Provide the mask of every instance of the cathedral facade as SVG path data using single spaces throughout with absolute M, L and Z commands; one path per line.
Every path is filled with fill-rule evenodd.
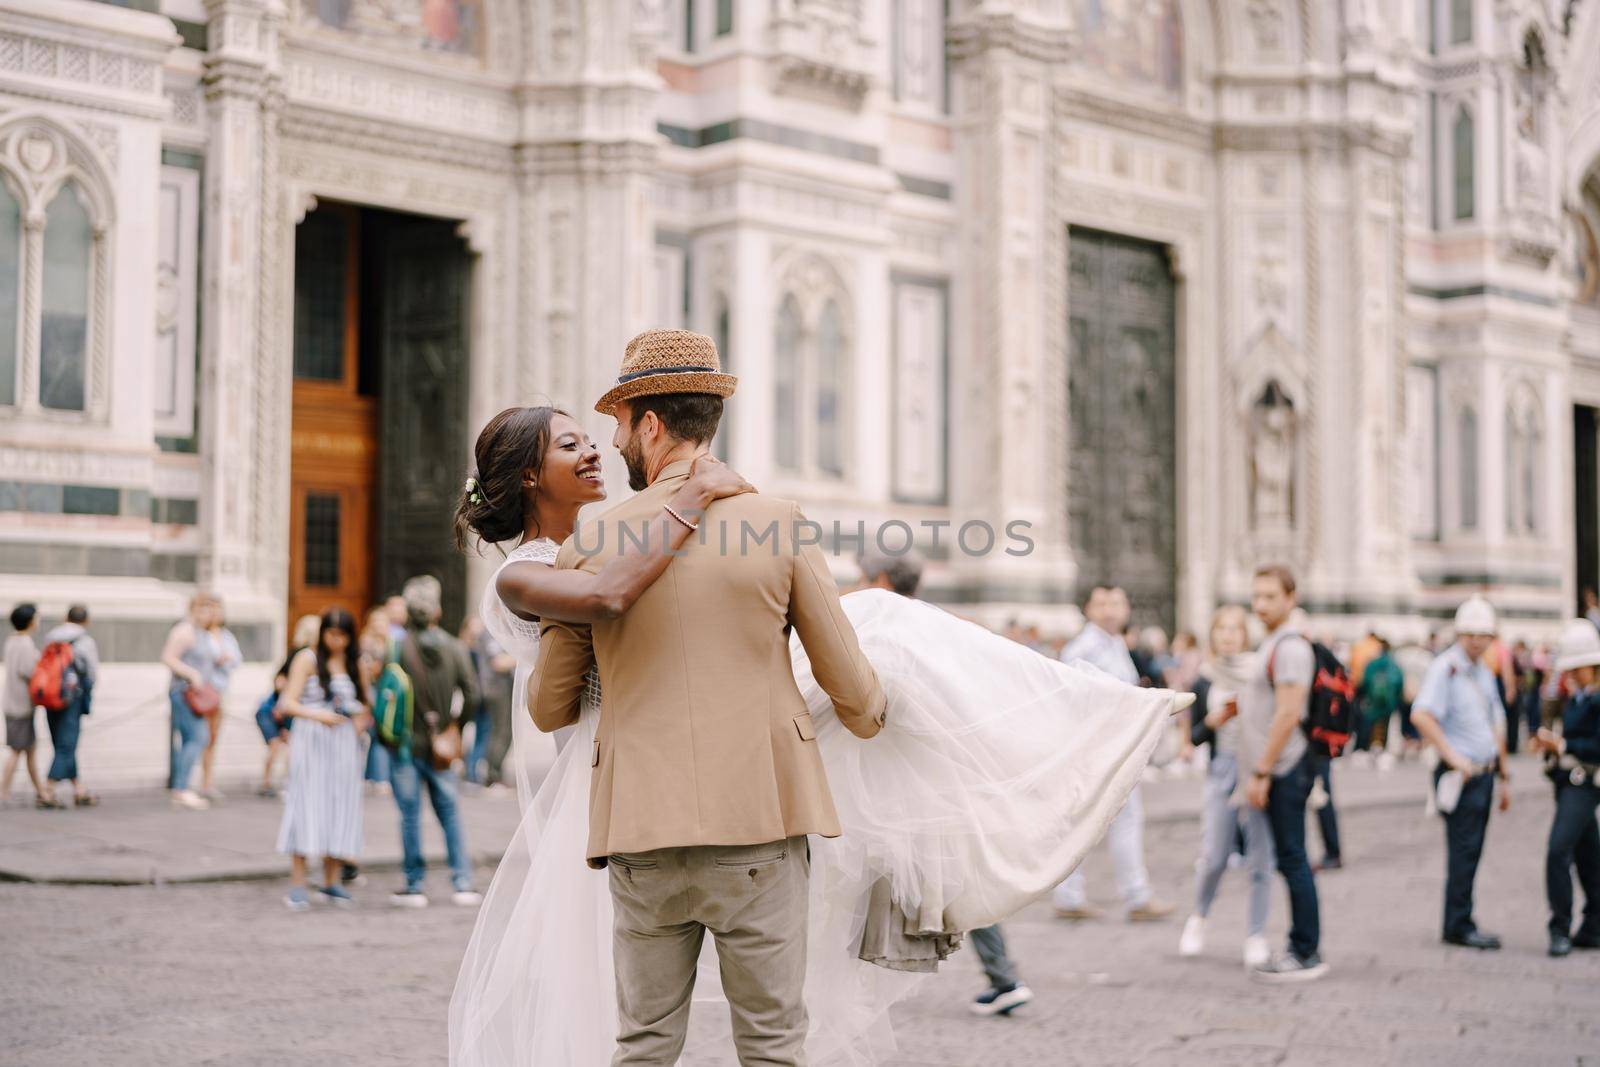
M 1514 633 L 1552 633 L 1600 576 L 1600 0 L 302 0 L 0 0 L 0 577 L 13 599 L 92 603 L 108 659 L 148 660 L 194 590 L 215 589 L 253 659 L 277 653 L 288 617 L 336 603 L 360 610 L 423 570 L 444 578 L 453 619 L 467 610 L 498 555 L 461 560 L 447 540 L 476 429 L 502 406 L 548 400 L 578 415 L 604 444 L 611 422 L 591 412 L 635 331 L 674 324 L 711 334 L 740 383 L 715 447 L 764 491 L 798 498 L 847 574 L 858 546 L 915 544 L 931 558 L 928 596 L 991 623 L 1023 614 L 1066 624 L 1085 585 L 1110 578 L 1128 587 L 1141 620 L 1201 629 L 1216 603 L 1245 597 L 1256 564 L 1294 565 L 1305 606 L 1331 626 L 1422 633 L 1472 590 L 1489 593 Z

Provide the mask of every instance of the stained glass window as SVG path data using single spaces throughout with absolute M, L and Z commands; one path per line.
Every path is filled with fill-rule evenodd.
M 1473 34 L 1473 0 L 1450 0 L 1450 19 L 1449 40 L 1451 44 L 1462 44 L 1471 42 Z
M 1530 412 L 1523 440 L 1522 468 L 1520 472 L 1520 479 L 1523 489 L 1524 518 L 1525 530 L 1530 536 L 1540 531 L 1539 514 L 1538 472 L 1540 467 L 1539 456 L 1542 444 L 1542 435 L 1535 416 Z
M 842 406 L 845 389 L 845 359 L 843 349 L 843 328 L 838 305 L 830 299 L 824 307 L 817 332 L 815 405 L 817 433 L 816 442 L 816 462 L 821 471 L 835 475 L 843 474 L 843 425 Z
M 795 470 L 799 465 L 798 433 L 799 367 L 802 323 L 800 310 L 793 294 L 785 297 L 779 312 L 775 336 L 774 458 L 780 468 Z
M 1471 220 L 1475 215 L 1475 135 L 1474 122 L 1470 111 L 1463 109 L 1457 117 L 1453 131 L 1453 162 L 1454 218 L 1458 220 Z
M 715 303 L 716 311 L 713 327 L 713 337 L 720 359 L 721 367 L 725 373 L 735 374 L 730 348 L 731 334 L 730 312 L 726 298 L 719 295 Z M 732 427 L 729 414 L 726 410 L 713 444 L 714 454 L 726 462 L 731 454 Z
M 58 192 L 47 209 L 43 246 L 42 303 L 40 342 L 40 402 L 43 407 L 77 412 L 85 410 L 90 268 L 94 237 L 88 213 L 75 184 L 69 183 Z
M 0 180 L 0 405 L 15 405 L 17 397 L 18 319 L 21 241 L 20 209 L 18 202 Z

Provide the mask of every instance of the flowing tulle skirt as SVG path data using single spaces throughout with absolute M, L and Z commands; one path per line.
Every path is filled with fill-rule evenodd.
M 803 648 L 793 645 L 796 676 L 817 724 L 818 740 L 844 833 L 838 840 L 813 837 L 807 1004 L 812 1022 L 806 1050 L 813 1064 L 875 1064 L 895 1048 L 888 1009 L 914 989 L 921 976 L 884 969 L 857 959 L 870 887 L 887 876 L 896 901 L 925 930 L 969 930 L 1003 919 L 1050 889 L 1082 861 L 1138 781 L 1165 724 L 1171 695 L 1124 685 L 1093 669 L 1066 666 L 928 605 L 876 590 L 847 595 L 842 603 L 889 698 L 887 726 L 866 742 L 845 732 L 813 678 Z M 517 672 L 515 744 L 523 820 L 495 876 L 464 959 L 450 1009 L 451 1062 L 458 1067 L 609 1063 L 616 1019 L 608 875 L 585 864 L 590 749 L 599 710 L 588 706 L 535 794 L 528 752 L 543 751 L 522 708 L 527 667 Z M 710 938 L 697 981 L 686 1062 L 735 1062 Z

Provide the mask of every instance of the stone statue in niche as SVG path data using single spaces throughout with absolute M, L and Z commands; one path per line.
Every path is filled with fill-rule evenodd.
M 1294 478 L 1297 419 L 1293 404 L 1276 381 L 1271 381 L 1253 406 L 1250 421 L 1250 492 L 1251 528 L 1256 531 L 1281 531 L 1294 526 Z
M 1584 306 L 1600 308 L 1600 242 L 1588 218 L 1580 210 L 1571 211 L 1573 251 L 1571 270 L 1575 288 L 1574 302 Z
M 1545 202 L 1549 173 L 1548 153 L 1544 144 L 1544 106 L 1549 78 L 1543 50 L 1537 38 L 1530 35 L 1525 45 L 1525 61 L 1515 77 L 1514 111 L 1516 132 L 1515 155 L 1516 190 L 1519 203 L 1537 208 Z

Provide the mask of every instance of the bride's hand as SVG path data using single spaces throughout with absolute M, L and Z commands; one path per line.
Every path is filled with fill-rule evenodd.
M 733 469 L 715 457 L 708 454 L 697 457 L 691 468 L 690 486 L 705 492 L 712 500 L 719 499 L 756 491 L 754 487 Z

